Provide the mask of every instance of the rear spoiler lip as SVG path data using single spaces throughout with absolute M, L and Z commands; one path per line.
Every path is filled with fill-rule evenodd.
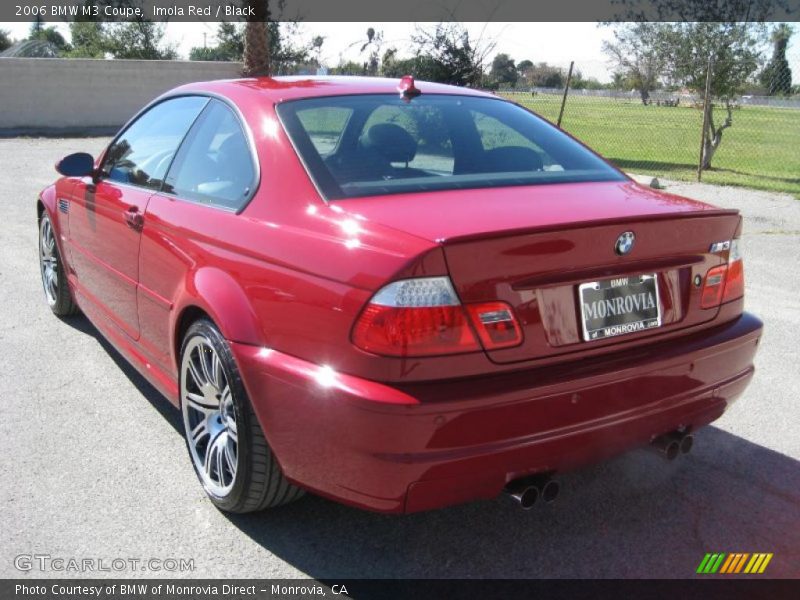
M 607 265 L 575 270 L 543 273 L 522 281 L 517 282 L 511 286 L 514 291 L 527 290 L 548 286 L 566 284 L 583 281 L 592 281 L 615 277 L 621 277 L 689 267 L 703 262 L 704 256 L 693 254 L 661 259 L 648 259 L 614 265 Z
M 636 215 L 620 217 L 611 216 L 607 218 L 584 221 L 580 221 L 573 223 L 561 223 L 529 226 L 499 231 L 490 231 L 460 235 L 449 238 L 438 238 L 434 241 L 440 245 L 448 245 L 490 239 L 498 239 L 514 236 L 549 232 L 553 231 L 582 229 L 614 223 L 621 225 L 646 221 L 661 221 L 681 219 L 727 216 L 737 216 L 741 212 L 737 209 L 724 209 L 712 208 L 712 209 Z

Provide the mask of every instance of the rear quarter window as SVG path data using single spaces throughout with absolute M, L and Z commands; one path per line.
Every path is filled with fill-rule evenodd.
M 190 201 L 236 211 L 243 208 L 254 192 L 257 174 L 254 165 L 254 158 L 246 135 L 237 117 L 229 107 L 217 100 L 212 100 L 192 128 L 182 145 L 166 178 L 164 191 Z

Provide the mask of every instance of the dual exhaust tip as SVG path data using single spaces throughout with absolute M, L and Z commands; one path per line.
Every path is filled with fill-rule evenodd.
M 505 492 L 519 504 L 522 509 L 527 510 L 531 510 L 540 499 L 548 504 L 553 503 L 559 495 L 560 489 L 560 484 L 555 480 L 548 477 L 528 477 L 511 481 L 505 488 Z
M 504 491 L 519 504 L 522 509 L 531 510 L 540 499 L 548 504 L 553 503 L 559 495 L 560 485 L 558 481 L 546 475 L 540 475 L 513 480 L 506 487 Z M 672 461 L 680 454 L 687 454 L 691 452 L 694 442 L 693 434 L 676 431 L 654 438 L 651 443 L 649 448 L 667 460 Z
M 649 447 L 653 451 L 660 455 L 666 460 L 671 461 L 675 459 L 680 454 L 687 454 L 691 451 L 694 441 L 694 437 L 690 434 L 678 432 L 672 432 L 653 439 Z

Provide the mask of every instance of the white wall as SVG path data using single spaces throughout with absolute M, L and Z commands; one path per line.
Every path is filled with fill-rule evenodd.
M 29 134 L 55 134 L 62 133 L 85 134 L 115 131 L 149 101 L 172 88 L 188 82 L 235 78 L 239 76 L 242 64 L 217 62 L 112 60 L 17 58 L 0 58 L 0 135 Z

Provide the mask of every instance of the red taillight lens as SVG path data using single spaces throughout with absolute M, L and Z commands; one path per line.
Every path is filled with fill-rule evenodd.
M 744 277 L 743 260 L 739 245 L 739 239 L 732 240 L 729 257 L 728 268 L 725 285 L 725 289 L 722 300 L 723 303 L 740 298 L 744 295 Z
M 743 262 L 739 247 L 739 239 L 731 241 L 728 264 L 719 266 L 709 270 L 706 276 L 702 292 L 701 308 L 705 309 L 717 307 L 723 303 L 740 298 L 744 295 L 744 281 Z
M 728 266 L 724 265 L 710 269 L 706 276 L 702 293 L 701 308 L 705 309 L 719 306 L 721 302 L 724 293 L 726 277 Z
M 522 333 L 510 306 L 502 302 L 492 302 L 462 306 L 448 277 L 432 277 L 399 281 L 389 284 L 376 293 L 355 323 L 352 334 L 353 344 L 371 353 L 387 356 L 419 356 L 442 355 L 480 351 L 481 347 L 490 350 L 518 345 L 522 340 Z M 474 336 L 476 331 L 481 342 Z
M 491 302 L 487 303 L 469 305 L 466 307 L 475 328 L 485 349 L 490 350 L 510 347 L 518 345 L 522 342 L 522 333 L 510 306 L 502 302 Z
M 457 353 L 475 351 L 480 349 L 460 306 L 410 307 L 396 307 L 371 304 L 366 307 L 355 326 L 353 333 L 353 343 L 364 350 L 377 354 L 392 356 L 418 356 Z
M 470 327 L 463 309 L 448 277 L 432 277 L 399 281 L 389 284 L 377 292 L 360 316 L 353 329 L 353 343 L 361 349 L 377 354 L 389 356 L 419 356 L 450 354 L 477 351 L 481 348 Z

